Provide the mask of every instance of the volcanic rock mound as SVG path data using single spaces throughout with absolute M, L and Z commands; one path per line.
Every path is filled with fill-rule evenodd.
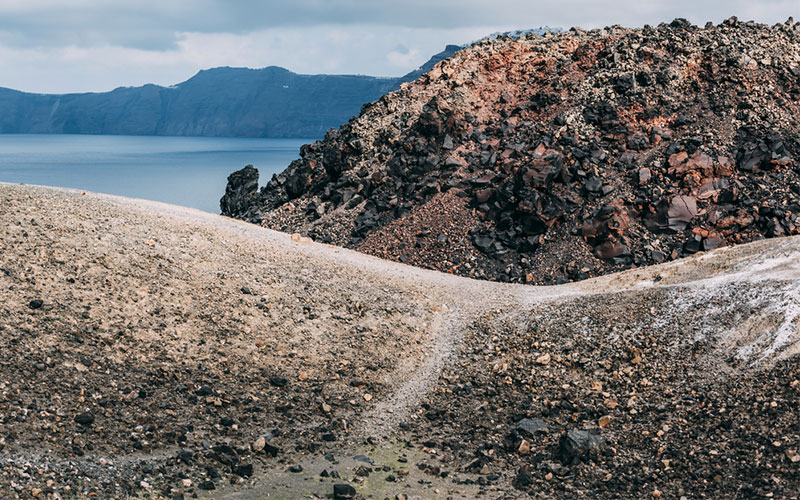
M 301 157 L 257 192 L 237 185 L 240 180 L 252 183 L 252 176 L 232 176 L 222 207 L 224 214 L 388 258 L 471 277 L 544 284 L 578 280 L 624 268 L 647 265 L 722 246 L 800 232 L 800 24 L 791 20 L 773 27 L 730 19 L 717 26 L 696 27 L 681 19 L 654 28 L 628 29 L 616 26 L 587 32 L 576 27 L 565 33 L 479 41 L 454 55 L 414 82 L 364 107 L 360 116 L 301 150 Z

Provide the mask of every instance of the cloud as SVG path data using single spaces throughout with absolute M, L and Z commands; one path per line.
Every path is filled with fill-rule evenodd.
M 25 46 L 72 44 L 86 46 L 107 44 L 146 49 L 173 49 L 179 33 L 249 33 L 275 28 L 304 28 L 317 25 L 339 25 L 346 32 L 348 26 L 359 25 L 445 30 L 492 25 L 517 28 L 548 25 L 594 27 L 607 24 L 638 25 L 670 20 L 675 17 L 686 17 L 695 22 L 718 21 L 733 15 L 769 22 L 780 22 L 797 10 L 797 0 L 716 0 L 701 2 L 694 0 L 649 1 L 645 0 L 562 0 L 557 2 L 537 0 L 404 0 L 293 0 L 289 2 L 254 0 L 139 0 L 135 2 L 112 0 L 3 0 L 0 4 L 0 30 L 3 43 Z
M 338 0 L 294 0 L 290 2 L 254 0 L 139 0 L 135 2 L 119 0 L 1 0 L 0 5 L 0 86 L 38 91 L 59 92 L 85 90 L 107 90 L 116 86 L 147 83 L 172 84 L 186 79 L 198 70 L 221 65 L 259 67 L 276 64 L 300 73 L 354 73 L 390 76 L 410 72 L 449 43 L 467 43 L 491 32 L 545 26 L 594 28 L 614 24 L 637 26 L 667 22 L 676 17 L 685 17 L 697 24 L 720 21 L 732 15 L 768 23 L 781 22 L 797 11 L 797 0 L 715 0 L 700 2 L 693 0 L 562 0 L 558 2 L 537 0 Z
M 410 49 L 404 45 L 400 44 L 393 50 L 387 54 L 387 61 L 393 66 L 403 68 L 407 68 L 420 61 L 420 55 L 417 49 Z M 418 67 L 421 64 L 417 64 Z

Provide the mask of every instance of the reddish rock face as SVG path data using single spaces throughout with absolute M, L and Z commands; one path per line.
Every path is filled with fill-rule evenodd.
M 719 26 L 695 27 L 683 22 L 640 29 L 575 30 L 543 37 L 503 38 L 478 42 L 445 60 L 415 82 L 366 106 L 359 117 L 301 151 L 301 157 L 246 202 L 229 203 L 233 215 L 387 258 L 473 277 L 541 284 L 574 280 L 760 238 L 800 233 L 800 24 L 762 25 L 729 21 Z M 230 193 L 250 192 L 231 185 Z

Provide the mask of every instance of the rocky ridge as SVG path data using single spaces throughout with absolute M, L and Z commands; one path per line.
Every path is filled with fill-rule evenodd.
M 481 40 L 441 62 L 422 77 L 364 107 L 361 114 L 339 129 L 328 131 L 324 140 L 302 147 L 300 158 L 258 190 L 255 169 L 232 176 L 222 204 L 223 214 L 398 261 L 470 277 L 540 284 L 563 283 L 628 268 L 649 265 L 724 246 L 800 233 L 800 22 L 768 26 L 731 18 L 718 25 L 694 26 L 682 19 L 654 27 L 628 29 L 617 26 L 588 31 L 575 28 L 563 33 Z M 240 179 L 251 183 L 243 191 Z

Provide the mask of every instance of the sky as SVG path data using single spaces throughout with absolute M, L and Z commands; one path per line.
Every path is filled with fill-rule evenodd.
M 667 22 L 681 16 L 701 26 L 707 21 L 719 22 L 731 16 L 772 24 L 782 22 L 792 15 L 800 19 L 800 0 L 680 0 L 658 1 L 636 0 L 415 0 L 396 1 L 382 0 L 97 0 L 0 0 L 0 86 L 32 92 L 53 93 L 107 91 L 120 86 L 136 86 L 148 83 L 171 85 L 184 81 L 200 70 L 218 66 L 259 67 L 278 65 L 299 73 L 364 74 L 379 76 L 399 76 L 418 67 L 448 44 L 465 44 L 494 32 L 545 26 L 593 28 L 616 24 L 632 27 Z

